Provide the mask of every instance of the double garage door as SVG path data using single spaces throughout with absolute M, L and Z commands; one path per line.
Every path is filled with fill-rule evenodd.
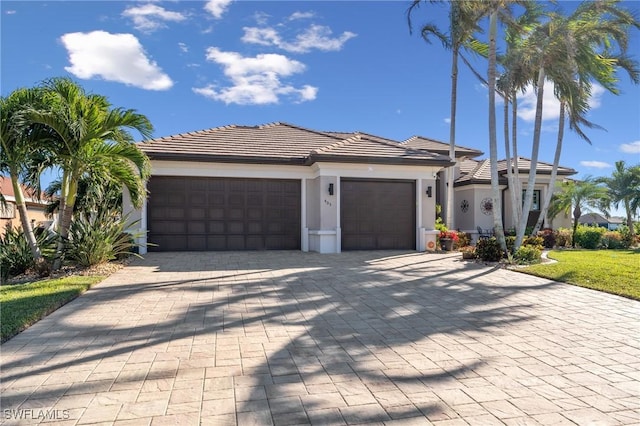
M 219 178 L 152 176 L 148 184 L 149 198 L 147 207 L 148 241 L 155 244 L 149 247 L 149 251 L 205 251 L 228 250 L 301 250 L 301 180 Z M 415 182 L 392 180 L 341 179 L 341 210 L 342 250 L 415 249 Z
M 300 249 L 300 229 L 301 219 L 300 180 L 175 177 L 153 176 L 149 181 L 148 220 L 148 240 L 157 246 L 150 246 L 149 251 L 201 251 L 236 250 Z

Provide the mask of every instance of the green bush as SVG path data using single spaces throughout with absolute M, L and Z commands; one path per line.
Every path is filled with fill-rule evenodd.
M 555 238 L 557 247 L 572 247 L 572 230 L 565 228 L 560 228 L 555 231 Z
M 513 253 L 515 245 L 516 236 L 515 235 L 511 236 L 511 235 L 505 237 L 506 247 L 507 245 L 507 250 L 509 253 Z
M 621 243 L 621 248 L 625 248 L 626 249 L 631 248 L 634 244 L 634 238 L 631 234 L 629 227 L 625 225 L 621 225 L 616 231 L 620 234 L 621 238 L 620 245 Z
M 528 236 L 523 239 L 522 247 L 523 246 L 533 246 L 538 248 L 542 250 L 544 246 L 544 240 L 542 237 L 536 236 Z
M 55 252 L 55 235 L 51 235 L 46 232 L 39 233 L 36 237 L 38 246 L 41 250 L 42 258 L 37 264 L 34 262 L 30 247 L 24 234 L 20 228 L 14 228 L 7 225 L 4 236 L 0 235 L 0 282 L 4 283 L 8 278 L 22 274 L 31 269 L 35 271 L 39 276 L 49 275 L 51 266 L 50 262 Z
M 542 251 L 539 247 L 542 246 L 530 245 L 523 245 L 516 251 L 513 257 L 515 262 L 518 264 L 531 264 L 540 263 Z
M 600 243 L 600 248 L 611 249 L 616 249 L 629 248 L 624 245 L 623 237 L 620 232 L 614 231 L 606 231 L 602 236 Z
M 601 239 L 606 230 L 605 228 L 588 226 L 581 225 L 577 227 L 576 238 L 576 244 L 585 249 L 595 249 L 599 247 Z
M 26 238 L 21 230 L 8 225 L 5 229 L 4 237 L 0 235 L 0 280 L 3 284 L 9 278 L 26 272 L 33 264 L 33 257 L 28 243 Z
M 71 225 L 65 251 L 65 258 L 85 267 L 100 264 L 133 253 L 133 248 L 138 246 L 134 239 L 137 235 L 132 235 L 126 232 L 128 222 L 127 217 L 121 218 L 109 212 L 99 212 L 92 217 L 84 213 L 76 214 Z
M 495 237 L 490 237 L 492 238 L 481 239 L 477 242 L 476 247 L 476 256 L 484 261 L 489 261 L 494 262 L 498 261 L 503 257 L 503 253 L 500 247 L 500 245 Z

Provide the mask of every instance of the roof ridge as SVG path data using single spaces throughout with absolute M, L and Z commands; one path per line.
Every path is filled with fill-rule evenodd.
M 253 126 L 240 126 L 233 124 L 229 124 L 231 125 L 226 125 L 209 128 L 195 131 L 185 132 L 180 133 L 147 140 L 141 143 L 148 143 L 154 141 L 158 141 L 171 138 L 172 139 L 186 136 L 187 135 L 197 135 L 219 130 L 226 130 L 241 127 L 245 127 L 249 128 Z
M 277 122 L 268 123 L 265 125 L 256 126 L 259 128 L 264 128 L 280 126 L 285 126 L 291 128 L 296 129 L 323 136 L 332 138 L 337 140 L 341 140 L 345 139 L 335 135 L 333 135 L 323 131 L 320 131 L 296 125 L 286 122 L 279 121 Z
M 333 144 L 327 145 L 323 147 L 312 150 L 311 153 L 315 153 L 328 152 L 336 148 L 350 144 L 355 141 L 363 139 L 358 133 L 353 136 L 348 138 L 338 138 L 339 140 Z M 332 135 L 327 135 L 330 136 Z

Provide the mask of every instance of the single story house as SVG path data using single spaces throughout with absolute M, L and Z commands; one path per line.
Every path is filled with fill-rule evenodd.
M 21 224 L 19 214 L 16 203 L 15 195 L 12 183 L 10 177 L 0 176 L 0 193 L 4 198 L 5 204 L 0 203 L 0 234 L 3 234 L 8 224 L 21 228 Z M 23 185 L 21 185 L 29 220 L 32 224 L 33 228 L 39 227 L 48 228 L 52 222 L 52 218 L 45 213 L 46 207 L 48 202 L 37 197 L 34 190 Z
M 621 217 L 611 217 L 607 218 L 601 214 L 593 213 L 589 213 L 581 216 L 578 221 L 581 224 L 585 225 L 602 227 L 608 230 L 612 231 L 617 229 L 626 222 L 625 218 Z
M 490 188 L 474 174 L 468 186 L 463 179 L 470 164 L 482 151 L 457 146 L 455 160 L 448 157 L 448 144 L 417 136 L 401 142 L 361 132 L 354 133 L 318 131 L 279 122 L 257 126 L 226 126 L 154 139 L 138 145 L 151 159 L 152 174 L 147 187 L 149 195 L 142 208 L 136 211 L 125 198 L 125 205 L 133 220 L 139 219 L 140 230 L 148 232 L 139 242 L 153 243 L 148 250 L 166 251 L 239 250 L 285 249 L 334 253 L 349 250 L 395 249 L 424 251 L 434 249 L 438 233 L 434 228 L 436 217 L 436 204 L 444 204 L 444 171 L 453 166 L 459 175 L 456 184 L 456 197 L 468 197 L 467 207 L 457 215 L 463 220 L 469 209 L 477 209 Z M 459 229 L 475 233 L 476 221 L 471 220 Z

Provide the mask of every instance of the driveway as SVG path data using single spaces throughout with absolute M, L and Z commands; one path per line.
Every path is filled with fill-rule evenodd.
M 464 425 L 640 424 L 640 302 L 479 264 L 462 262 L 459 254 L 432 254 L 396 252 L 349 252 L 337 255 L 294 252 L 220 253 L 158 253 L 132 263 L 74 301 L 1 346 L 2 422 L 29 424 L 50 420 L 65 424 L 148 424 L 261 425 L 378 423 Z

